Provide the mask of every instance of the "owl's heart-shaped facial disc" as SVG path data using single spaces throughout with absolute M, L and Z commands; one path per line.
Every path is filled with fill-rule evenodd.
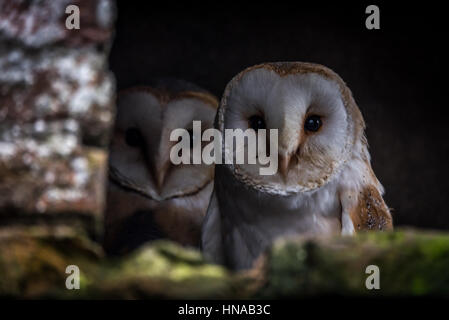
M 167 90 L 156 89 L 147 87 L 139 87 L 122 92 L 119 96 L 117 104 L 118 109 L 116 127 L 111 146 L 110 163 L 111 175 L 122 184 L 156 200 L 162 200 L 194 193 L 200 190 L 213 179 L 213 165 L 200 164 L 196 165 L 174 165 L 170 160 L 170 149 L 176 142 L 170 140 L 170 134 L 174 129 L 183 128 L 190 131 L 194 120 L 201 121 L 203 129 L 212 128 L 218 101 L 212 96 L 203 92 L 183 91 L 174 93 Z
M 224 103 L 220 108 L 219 127 L 221 131 L 228 129 L 254 129 L 263 128 L 269 130 L 276 129 L 278 133 L 277 173 L 273 175 L 260 175 L 260 164 L 235 164 L 232 169 L 235 175 L 252 185 L 269 192 L 286 194 L 315 189 L 328 183 L 348 158 L 354 141 L 355 121 L 363 122 L 357 108 L 350 107 L 347 102 L 352 98 L 340 78 L 327 68 L 306 64 L 293 65 L 266 64 L 247 69 L 232 80 L 225 91 Z

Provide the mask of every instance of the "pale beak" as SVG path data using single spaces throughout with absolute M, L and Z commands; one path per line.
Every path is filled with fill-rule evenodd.
M 279 171 L 284 181 L 286 181 L 288 174 L 291 158 L 292 157 L 291 154 L 287 155 L 283 155 L 279 154 L 278 159 L 278 165 Z
M 160 192 L 163 185 L 165 177 L 165 170 L 161 169 L 157 169 L 156 168 L 155 173 L 157 188 Z
M 155 158 L 152 168 L 158 192 L 161 193 L 166 179 L 169 173 L 170 169 L 172 165 L 171 161 L 169 159 L 169 155 L 170 149 L 165 145 L 161 145 L 159 148 L 158 154 Z
M 165 177 L 165 173 L 167 171 L 163 169 L 164 164 L 158 159 L 155 161 L 151 158 L 146 148 L 143 149 L 144 160 L 152 176 L 155 181 L 156 187 L 160 194 L 161 190 Z
M 170 161 L 163 161 L 162 163 L 158 161 L 158 162 L 154 168 L 154 175 L 156 182 L 157 188 L 161 193 L 165 180 L 166 176 L 169 171 L 171 165 Z

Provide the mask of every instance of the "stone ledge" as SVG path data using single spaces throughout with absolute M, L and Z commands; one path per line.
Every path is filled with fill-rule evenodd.
M 341 237 L 318 240 L 291 239 L 278 241 L 255 269 L 242 273 L 233 273 L 219 266 L 207 264 L 197 250 L 183 248 L 171 242 L 160 241 L 149 244 L 124 257 L 118 258 L 106 258 L 99 246 L 69 228 L 59 227 L 52 229 L 36 227 L 24 227 L 0 231 L 0 296 L 18 298 L 96 299 L 111 298 L 135 299 L 140 298 L 194 299 L 249 298 L 306 298 L 324 294 L 329 295 L 367 297 L 408 296 L 449 296 L 449 234 L 403 230 L 390 233 L 367 233 L 352 237 Z M 365 270 L 371 263 L 380 267 L 381 290 L 367 290 L 365 286 L 366 275 Z M 81 271 L 81 290 L 66 290 L 65 285 L 67 265 L 77 265 Z

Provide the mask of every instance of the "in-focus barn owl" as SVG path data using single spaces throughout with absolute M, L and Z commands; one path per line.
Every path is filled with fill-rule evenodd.
M 359 230 L 384 230 L 392 228 L 392 220 L 389 210 L 382 197 L 383 189 L 370 166 L 370 157 L 364 132 L 364 121 L 349 89 L 338 75 L 324 66 L 308 63 L 265 63 L 248 68 L 232 79 L 226 88 L 217 113 L 216 126 L 222 133 L 226 128 L 257 129 L 278 129 L 278 172 L 273 175 L 259 175 L 259 164 L 230 164 L 216 165 L 214 189 L 202 230 L 202 247 L 205 255 L 214 261 L 236 269 L 248 268 L 269 244 L 279 236 L 303 235 L 308 236 L 340 234 L 351 234 Z
M 138 87 L 126 90 L 120 93 L 117 100 L 117 112 L 115 130 L 113 134 L 110 150 L 109 169 L 109 181 L 105 226 L 104 248 L 111 253 L 124 253 L 147 241 L 160 238 L 167 238 L 187 245 L 200 246 L 201 224 L 204 217 L 213 187 L 214 165 L 173 165 L 170 159 L 170 149 L 177 141 L 170 141 L 170 134 L 173 129 L 184 128 L 191 131 L 193 120 L 201 121 L 203 130 L 212 127 L 218 104 L 217 99 L 207 92 L 189 83 L 171 80 L 163 81 L 152 87 Z

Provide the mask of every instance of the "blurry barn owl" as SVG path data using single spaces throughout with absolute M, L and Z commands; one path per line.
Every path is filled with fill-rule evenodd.
M 214 165 L 197 164 L 183 165 L 173 165 L 170 159 L 170 149 L 177 141 L 170 141 L 170 134 L 173 129 L 183 128 L 191 132 L 193 120 L 199 120 L 204 130 L 212 127 L 218 103 L 215 97 L 194 85 L 178 80 L 160 81 L 156 86 L 131 88 L 120 93 L 117 100 L 117 111 L 116 122 L 110 149 L 109 168 L 109 185 L 107 195 L 104 247 L 110 253 L 125 253 L 146 241 L 162 238 L 167 238 L 186 245 L 199 246 L 202 220 L 205 214 L 213 187 Z
M 272 241 L 280 236 L 302 235 L 307 236 L 342 234 L 352 234 L 360 230 L 383 230 L 392 229 L 392 220 L 389 210 L 382 197 L 383 188 L 371 168 L 367 142 L 364 133 L 364 120 L 353 98 L 350 90 L 339 76 L 324 66 L 309 63 L 289 62 L 263 64 L 248 68 L 232 79 L 226 88 L 217 113 L 216 126 L 222 132 L 226 129 L 278 129 L 278 171 L 273 175 L 259 175 L 259 164 L 230 164 L 216 165 L 214 189 L 202 229 L 202 248 L 206 257 L 217 263 L 225 264 L 234 269 L 243 269 L 251 267 L 255 260 Z

